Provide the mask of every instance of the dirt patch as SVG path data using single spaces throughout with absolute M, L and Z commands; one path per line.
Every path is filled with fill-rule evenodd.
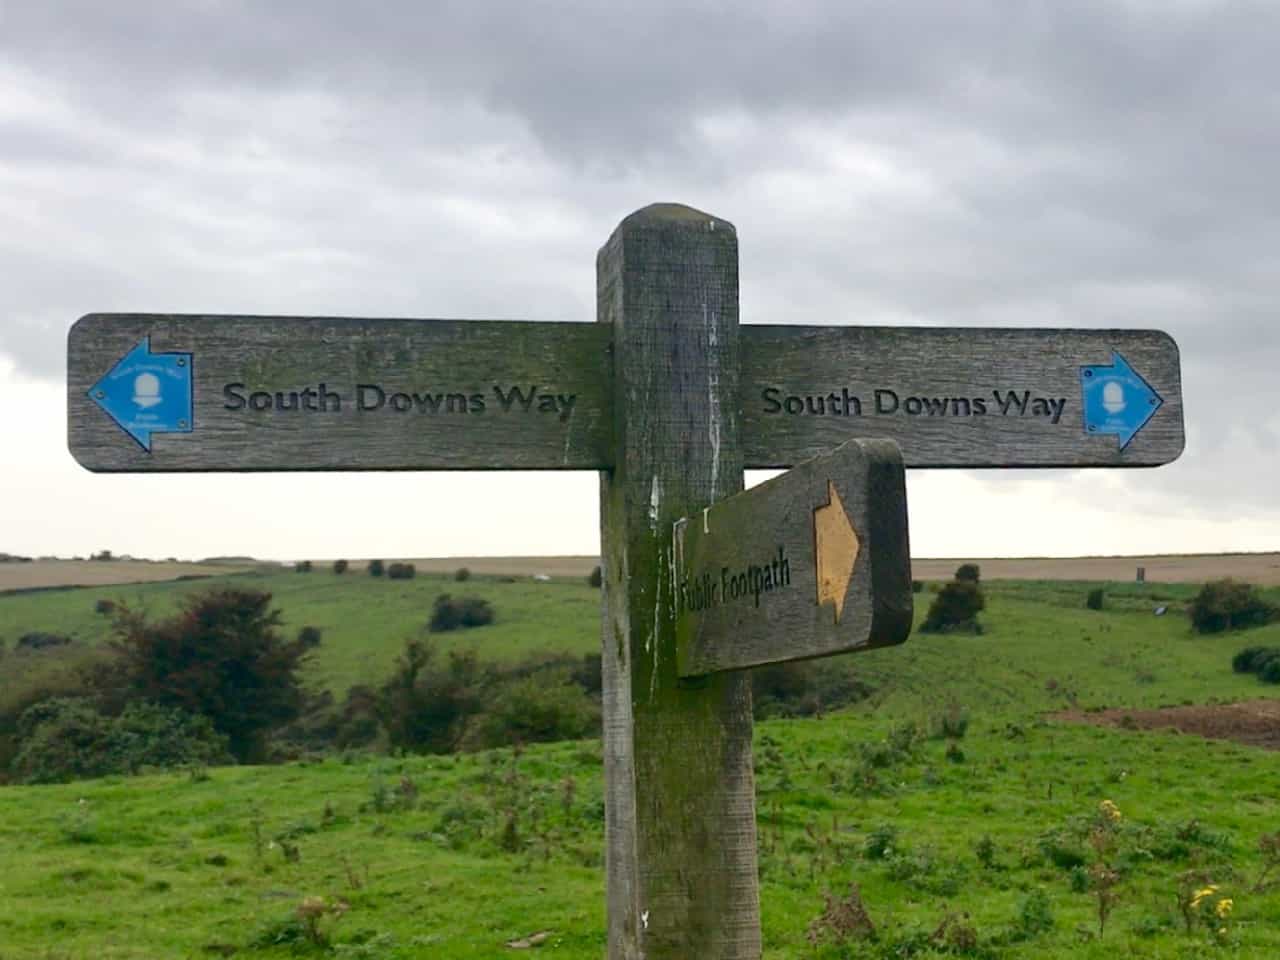
M 1167 729 L 1208 738 L 1228 740 L 1247 745 L 1280 750 L 1280 700 L 1257 700 L 1239 703 L 1204 706 L 1182 706 L 1150 710 L 1114 709 L 1092 712 L 1073 710 L 1054 714 L 1051 718 L 1072 722 L 1127 729 Z

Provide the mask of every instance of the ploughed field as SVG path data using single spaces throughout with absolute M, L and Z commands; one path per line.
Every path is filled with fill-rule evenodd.
M 1166 729 L 1151 718 L 1186 715 L 1206 720 L 1205 733 L 1234 736 L 1234 715 L 1275 718 L 1280 689 L 1231 672 L 1230 656 L 1245 645 L 1280 645 L 1280 625 L 1213 638 L 1193 635 L 1181 610 L 1193 585 L 1028 581 L 988 582 L 983 635 L 913 636 L 903 646 L 826 662 L 824 669 L 851 671 L 874 692 L 854 707 L 816 719 L 764 721 L 756 724 L 755 761 L 765 957 L 1276 957 L 1280 950 L 1280 850 L 1258 842 L 1280 831 L 1280 752 Z M 565 958 L 599 958 L 604 944 L 603 809 L 599 742 L 592 740 L 455 756 L 393 758 L 353 754 L 280 767 L 221 768 L 44 787 L 1 787 L 0 957 L 499 957 L 535 948 Z M 422 575 L 400 582 L 318 567 L 311 573 L 253 573 L 196 583 L 131 585 L 0 597 L 0 684 L 32 665 L 38 651 L 13 651 L 13 637 L 34 630 L 72 634 L 85 645 L 106 639 L 110 624 L 94 609 L 99 598 L 171 611 L 185 592 L 223 584 L 271 590 L 289 625 L 323 628 L 308 679 L 335 690 L 384 678 L 405 639 L 419 633 L 439 592 L 483 596 L 497 611 L 495 624 L 443 637 L 507 661 L 537 650 L 591 651 L 599 645 L 598 593 L 579 578 L 547 582 Z M 869 926 L 849 903 L 826 914 L 825 892 L 842 901 L 856 882 Z M 1108 588 L 1104 611 L 1086 610 L 1085 595 L 1096 584 Z M 916 595 L 919 622 L 932 595 Z

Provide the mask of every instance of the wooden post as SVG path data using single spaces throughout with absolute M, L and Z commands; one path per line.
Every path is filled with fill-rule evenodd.
M 739 362 L 737 233 L 730 223 L 681 205 L 649 206 L 624 219 L 597 257 L 598 320 L 613 327 L 615 469 L 601 474 L 602 543 L 605 595 L 602 633 L 609 960 L 754 960 L 761 955 L 751 746 L 752 722 L 749 676 L 740 670 L 682 684 L 677 675 L 671 528 L 677 519 L 743 489 L 738 400 Z

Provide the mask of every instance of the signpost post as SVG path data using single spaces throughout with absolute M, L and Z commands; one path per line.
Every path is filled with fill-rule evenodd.
M 747 666 L 902 642 L 911 618 L 903 464 L 909 467 L 1150 466 L 1176 459 L 1184 442 L 1177 348 L 1166 335 L 1155 331 L 739 326 L 737 234 L 730 223 L 686 207 L 656 204 L 626 218 L 597 256 L 598 324 L 233 316 L 87 315 L 71 329 L 68 346 L 68 440 L 72 455 L 89 470 L 113 472 L 509 469 L 584 469 L 600 471 L 604 594 L 602 630 L 609 957 L 744 960 L 761 954 Z M 743 494 L 743 467 L 791 467 L 800 468 Z

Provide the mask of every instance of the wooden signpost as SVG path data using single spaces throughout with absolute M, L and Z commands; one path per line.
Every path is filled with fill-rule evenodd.
M 911 618 L 902 466 L 1149 466 L 1176 459 L 1184 444 L 1178 354 L 1170 338 L 1155 331 L 739 326 L 737 234 L 730 223 L 680 205 L 654 205 L 624 219 L 597 257 L 598 324 L 93 313 L 74 324 L 68 342 L 68 447 L 84 467 L 104 472 L 294 470 L 589 469 L 600 471 L 604 594 L 602 632 L 609 956 L 615 960 L 743 960 L 761 955 L 752 764 L 750 688 L 744 666 L 901 642 Z M 743 467 L 792 467 L 800 468 L 743 495 Z

